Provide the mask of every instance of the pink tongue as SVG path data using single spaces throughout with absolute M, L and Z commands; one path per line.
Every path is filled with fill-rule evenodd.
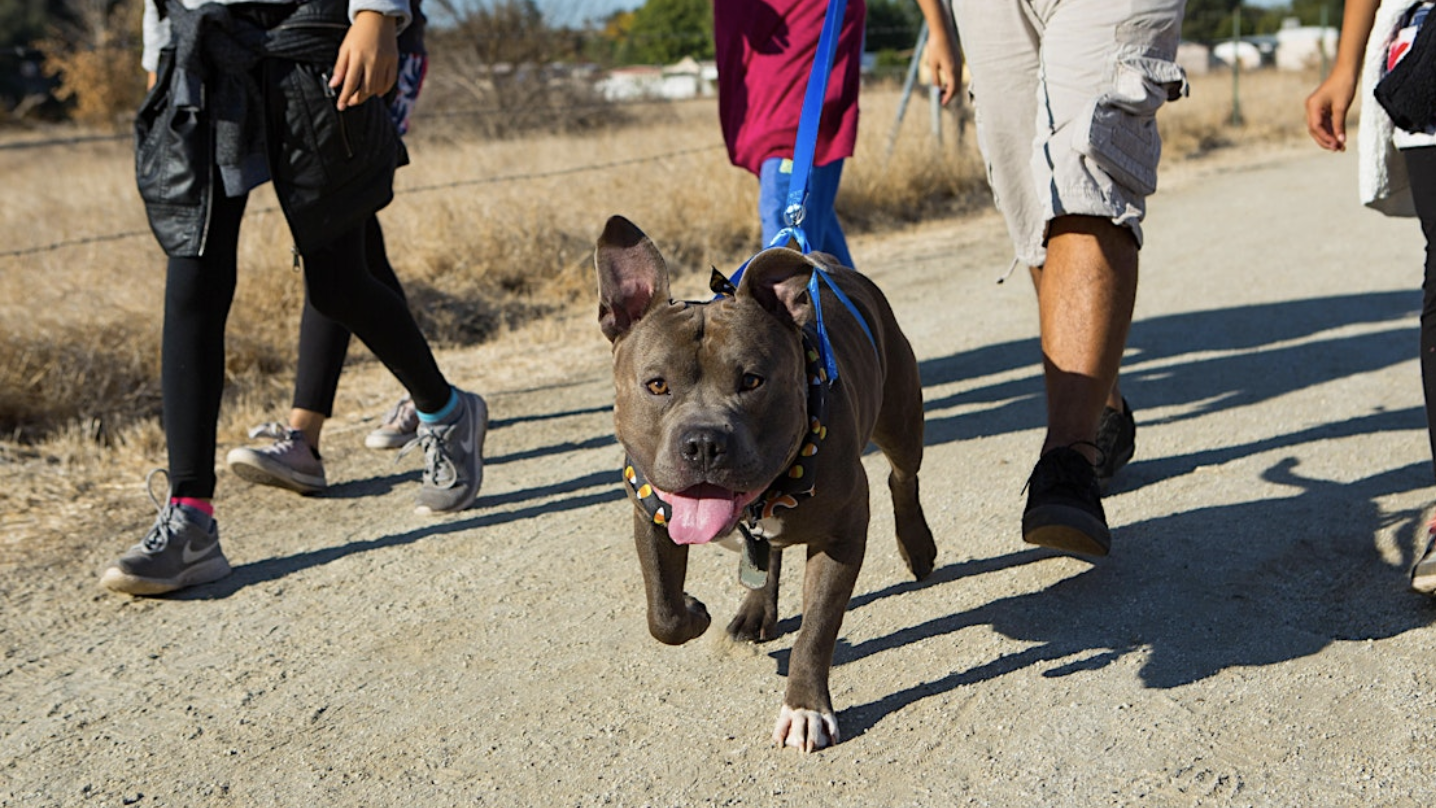
M 730 491 L 715 486 L 704 484 L 686 490 L 680 493 L 665 493 L 664 499 L 671 505 L 672 517 L 668 524 L 669 535 L 675 543 L 685 545 L 707 543 L 730 530 L 737 520 L 745 503 Z

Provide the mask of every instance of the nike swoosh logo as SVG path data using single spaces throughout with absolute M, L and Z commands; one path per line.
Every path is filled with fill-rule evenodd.
M 472 456 L 475 452 L 474 438 L 478 428 L 478 421 L 476 412 L 469 415 L 470 427 L 469 433 L 464 439 L 460 441 L 460 445 L 467 456 Z
M 213 544 L 209 545 L 201 551 L 197 552 L 192 551 L 190 543 L 186 543 L 182 549 L 181 557 L 184 564 L 189 565 L 204 558 L 210 554 L 216 545 Z

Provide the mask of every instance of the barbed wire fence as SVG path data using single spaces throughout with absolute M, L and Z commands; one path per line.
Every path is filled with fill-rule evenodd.
M 546 171 L 467 179 L 395 189 L 395 196 L 494 184 L 537 181 L 557 177 L 605 171 L 646 163 L 653 163 L 694 154 L 724 150 L 721 144 L 683 149 L 665 153 Z M 149 236 L 149 229 L 136 229 L 57 240 L 46 243 L 0 251 L 0 259 L 15 259 L 86 246 Z M 34 150 L 129 141 L 134 138 L 132 133 L 72 135 L 40 139 L 0 142 L 0 152 Z M 541 105 L 525 110 L 529 113 L 556 115 L 622 107 L 626 109 L 651 105 L 672 105 L 676 100 L 665 98 L 637 98 L 617 102 L 606 100 Z M 448 107 L 425 112 L 415 117 L 436 121 L 513 115 L 513 110 L 500 107 Z M 905 33 L 907 29 L 868 27 L 867 35 Z M 279 212 L 277 205 L 252 209 L 253 214 L 261 215 Z M 912 55 L 914 60 L 921 45 L 920 39 Z
M 395 189 L 396 196 L 502 183 L 538 181 L 552 178 L 605 171 L 646 163 L 653 163 L 696 154 L 719 151 L 725 148 L 721 143 L 643 156 L 540 172 L 529 172 L 480 178 L 470 178 Z M 150 231 L 146 229 L 85 236 L 22 248 L 0 251 L 0 259 L 23 257 L 89 245 L 118 241 L 150 235 Z M 265 214 L 279 212 L 277 205 L 254 209 L 253 214 Z M 64 141 L 56 141 L 45 145 L 59 145 Z M 95 139 L 112 140 L 117 138 L 105 137 Z

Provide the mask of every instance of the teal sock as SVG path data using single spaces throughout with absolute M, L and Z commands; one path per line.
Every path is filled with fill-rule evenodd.
M 451 387 L 451 393 L 450 398 L 444 407 L 437 413 L 427 413 L 415 409 L 420 420 L 425 423 L 437 423 L 445 420 L 454 412 L 460 403 L 460 399 L 457 390 Z

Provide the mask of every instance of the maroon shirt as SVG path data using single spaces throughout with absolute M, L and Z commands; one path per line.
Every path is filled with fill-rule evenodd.
M 766 158 L 793 156 L 803 101 L 828 3 L 823 0 L 718 0 L 713 4 L 720 122 L 732 163 L 757 174 Z M 852 156 L 857 136 L 859 76 L 866 8 L 864 0 L 848 0 L 819 130 L 813 165 L 820 166 Z

